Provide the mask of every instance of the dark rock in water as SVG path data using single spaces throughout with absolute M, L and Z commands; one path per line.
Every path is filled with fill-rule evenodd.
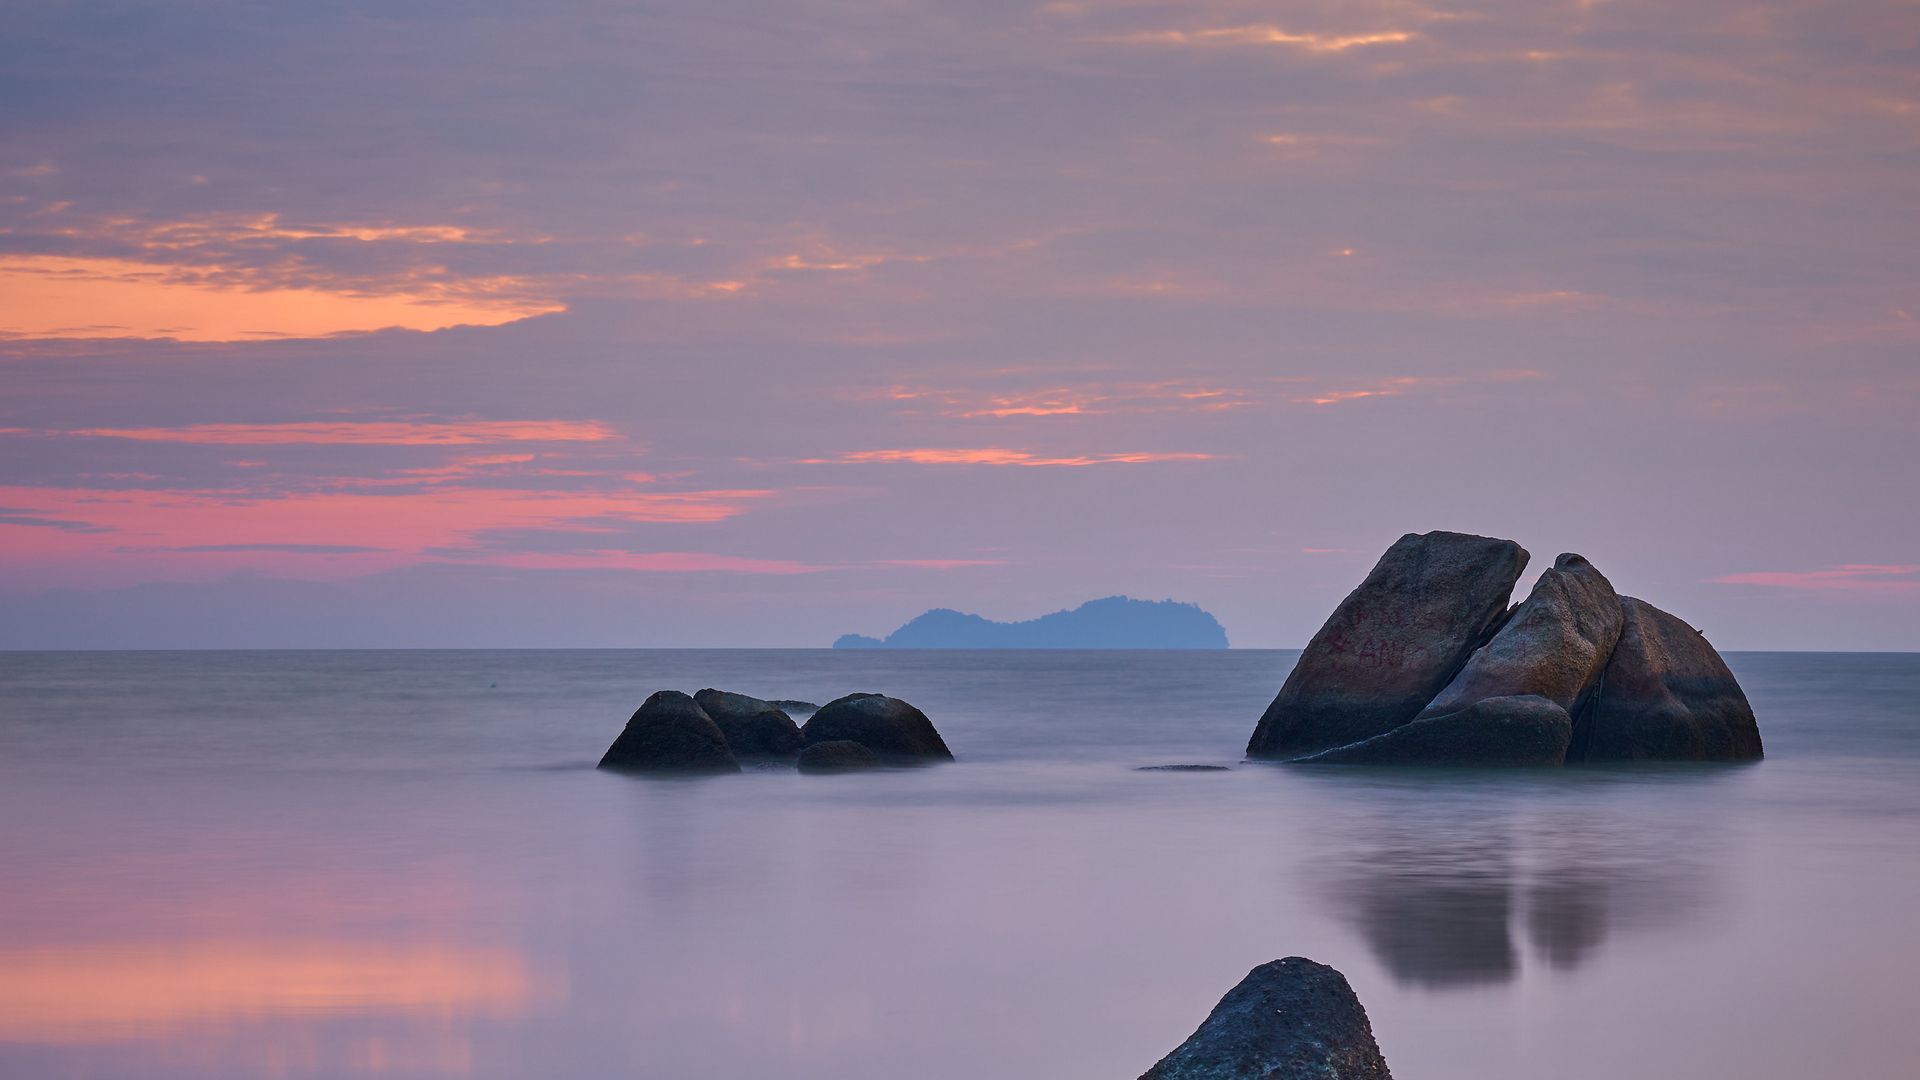
M 1462 670 L 1416 717 L 1422 720 L 1456 713 L 1474 703 L 1493 698 L 1534 695 L 1550 700 L 1570 715 L 1577 714 L 1589 698 L 1619 638 L 1623 619 L 1620 600 L 1608 580 L 1581 555 L 1562 554 L 1488 643 L 1473 653 Z
M 1750 705 L 1722 658 L 1693 627 L 1643 601 L 1619 596 L 1604 575 L 1578 554 L 1563 554 L 1539 579 L 1525 601 L 1503 614 L 1498 609 L 1527 555 L 1512 542 L 1443 532 L 1402 537 L 1313 639 L 1253 734 L 1247 755 L 1324 763 L 1539 765 L 1606 760 L 1745 760 L 1762 756 L 1761 738 Z
M 820 706 L 810 702 L 794 699 L 772 699 L 767 703 L 790 714 L 797 712 L 813 712 L 818 710 Z
M 1529 555 L 1513 541 L 1446 532 L 1406 535 L 1389 548 L 1360 586 L 1347 596 L 1308 645 L 1255 730 L 1246 750 L 1250 757 L 1286 758 L 1368 739 L 1408 722 L 1442 690 L 1498 625 Z
M 1380 764 L 1558 766 L 1565 762 L 1574 724 L 1568 713 L 1553 701 L 1534 695 L 1489 698 L 1444 715 L 1420 719 L 1373 738 L 1295 760 L 1299 763 L 1328 764 Z
M 603 768 L 640 772 L 671 773 L 707 773 L 740 772 L 740 766 L 716 724 L 691 697 L 676 691 L 661 691 L 651 695 L 634 714 L 598 764 Z
M 1392 1080 L 1375 1040 L 1366 1013 L 1345 978 L 1333 968 L 1296 956 L 1258 966 L 1223 998 L 1193 1035 L 1140 1078 L 1144 1080 Z
M 889 764 L 905 764 L 952 760 L 953 756 L 930 720 L 919 710 L 906 702 L 880 694 L 856 693 L 839 698 L 821 707 L 801 729 L 807 745 L 840 740 L 851 740 L 865 745 Z
M 1761 739 L 1751 706 L 1723 659 L 1699 631 L 1678 618 L 1636 598 L 1621 597 L 1624 626 L 1591 708 L 1577 719 L 1570 760 L 1747 760 L 1763 756 Z
M 1163 764 L 1137 767 L 1135 771 L 1201 772 L 1222 771 L 1231 771 L 1229 766 L 1201 764 Z
M 798 755 L 797 766 L 802 773 L 835 772 L 879 768 L 883 766 L 882 760 L 874 751 L 862 744 L 851 740 L 834 740 L 809 745 Z
M 713 720 L 736 757 L 742 760 L 756 760 L 790 758 L 805 744 L 799 728 L 787 713 L 773 703 L 745 695 L 706 688 L 694 694 L 694 700 Z

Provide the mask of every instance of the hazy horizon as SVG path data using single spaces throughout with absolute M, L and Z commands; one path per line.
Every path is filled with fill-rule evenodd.
M 1723 649 L 1920 651 L 1919 430 L 1920 10 L 1909 4 L 1700 2 L 1685 13 L 1651 2 L 1259 3 L 1234 0 L 848 4 L 831 0 L 647 5 L 159 6 L 26 0 L 0 31 L 0 386 L 0 647 L 825 647 L 841 633 L 879 634 L 937 606 L 1017 621 L 1113 594 L 1193 602 L 1219 618 L 1237 648 L 1299 647 L 1398 535 L 1442 529 L 1512 537 L 1534 555 L 1519 592 L 1563 550 L 1584 553 L 1621 589 L 1687 619 Z

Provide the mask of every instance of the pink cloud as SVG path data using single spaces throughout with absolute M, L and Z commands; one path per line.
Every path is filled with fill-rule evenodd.
M 1256 405 L 1244 389 L 1187 381 L 1152 382 L 1091 382 L 1032 390 L 996 391 L 894 386 L 870 396 L 904 404 L 909 413 L 927 405 L 940 415 L 965 419 L 1139 414 L 1157 412 L 1214 412 Z
M 1295 396 L 1292 403 L 1325 406 L 1371 398 L 1400 396 L 1419 390 L 1432 390 L 1449 388 L 1472 382 L 1510 382 L 1542 378 L 1541 372 L 1528 370 L 1483 372 L 1470 376 L 1397 376 L 1374 379 L 1346 388 L 1329 388 Z
M 1006 565 L 1006 560 L 1000 559 L 896 559 L 892 560 L 882 560 L 876 565 L 912 568 L 931 569 L 954 569 L 976 567 Z
M 1215 455 L 1200 453 L 1134 452 L 1071 456 L 1045 456 L 1028 451 L 989 447 L 985 448 L 928 448 L 894 449 L 849 452 L 832 458 L 802 459 L 801 464 L 868 464 L 891 463 L 1041 467 L 1081 467 L 1097 465 L 1211 460 Z
M 1184 47 L 1234 46 L 1285 46 L 1316 54 L 1340 53 L 1365 46 L 1406 43 L 1418 37 L 1418 33 L 1394 29 L 1331 33 L 1295 32 L 1270 23 L 1237 26 L 1147 31 L 1112 36 L 1099 40 L 1103 43 Z
M 257 424 L 197 424 L 180 427 L 98 428 L 69 431 L 68 435 L 153 442 L 222 445 L 294 445 L 298 444 L 439 446 L 522 441 L 561 442 L 604 441 L 619 438 L 613 429 L 602 422 L 549 420 L 509 421 L 458 420 L 445 422 L 383 421 L 296 422 Z
M 622 523 L 711 523 L 733 518 L 775 493 L 769 490 L 741 490 L 559 492 L 437 486 L 426 493 L 384 494 L 355 491 L 266 495 L 244 491 L 0 487 L 0 505 L 11 509 L 14 523 L 0 518 L 0 558 L 16 569 L 62 567 L 87 580 L 104 565 L 153 579 L 195 577 L 242 568 L 307 576 L 341 577 L 432 561 L 435 552 L 468 547 L 476 535 L 503 530 L 561 530 L 591 535 Z M 34 525 L 35 521 L 61 521 L 60 529 Z M 633 568 L 658 569 L 670 562 Z
M 1708 579 L 1709 583 L 1758 586 L 1808 591 L 1843 592 L 1875 595 L 1904 595 L 1920 593 L 1920 564 L 1838 564 L 1807 571 L 1769 571 L 1738 573 Z
M 481 554 L 472 559 L 449 560 L 461 563 L 524 569 L 608 569 L 662 573 L 716 572 L 783 575 L 809 574 L 835 569 L 831 566 L 788 560 L 748 558 L 700 552 L 634 552 L 615 550 L 587 550 L 566 553 L 525 552 Z

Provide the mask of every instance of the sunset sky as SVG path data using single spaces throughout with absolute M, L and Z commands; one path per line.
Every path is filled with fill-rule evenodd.
M 401 646 L 822 646 L 844 632 L 882 634 L 933 605 L 1019 619 L 1115 593 L 1201 603 L 1242 647 L 1298 647 L 1397 535 L 1440 528 L 1513 537 L 1534 553 L 1531 577 L 1568 549 L 1729 648 L 1920 649 L 1920 4 L 1468 0 L 1460 4 L 968 0 L 667 0 L 657 3 L 102 3 L 12 0 L 0 41 L 0 647 Z

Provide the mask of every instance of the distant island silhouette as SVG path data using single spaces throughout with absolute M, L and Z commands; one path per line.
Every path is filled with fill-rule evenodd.
M 1026 621 L 1000 622 L 946 608 L 931 610 L 909 621 L 883 639 L 859 634 L 845 634 L 833 643 L 833 648 L 1079 649 L 1224 649 L 1230 647 L 1224 627 L 1210 614 L 1194 604 L 1172 601 L 1145 601 L 1116 595 Z

